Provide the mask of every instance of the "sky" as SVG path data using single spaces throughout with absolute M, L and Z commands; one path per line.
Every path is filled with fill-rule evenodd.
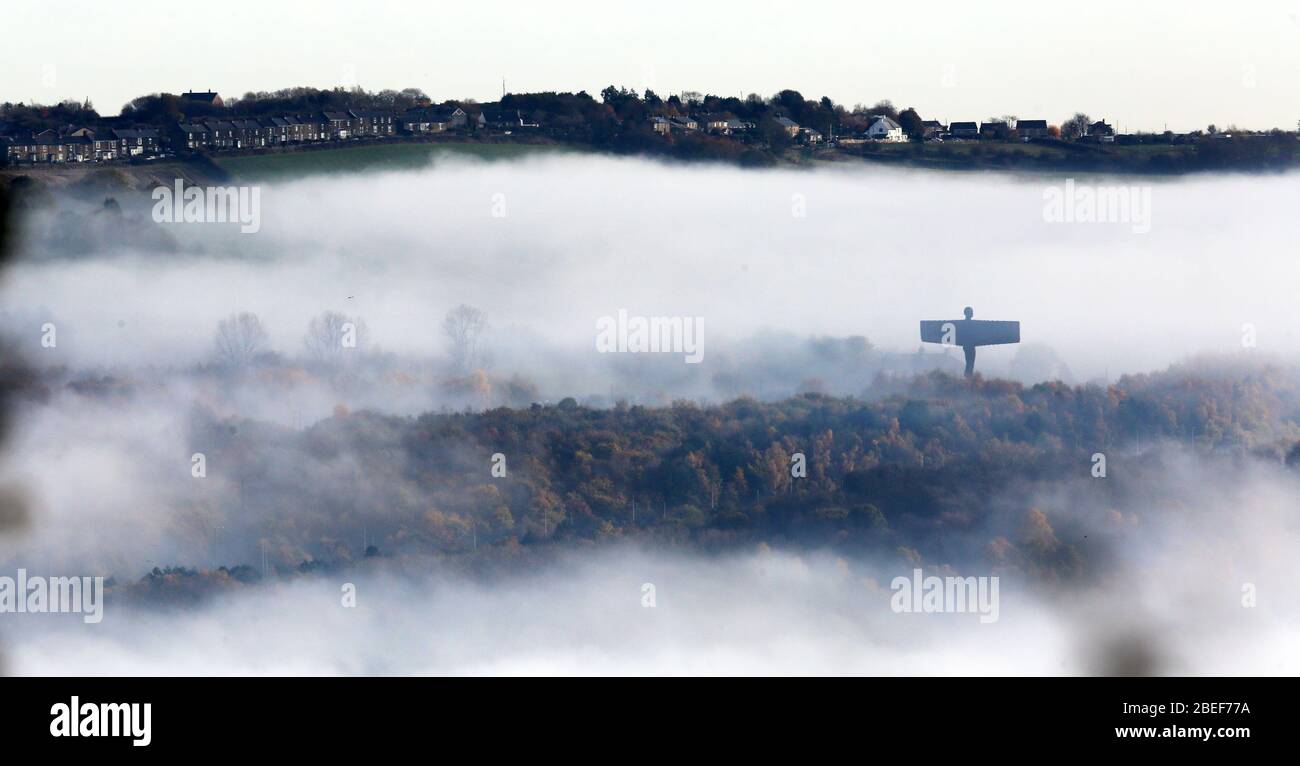
M 992 5 L 944 0 L 923 6 L 832 2 L 808 6 L 771 2 L 492 2 L 451 4 L 322 0 L 312 3 L 227 0 L 216 13 L 209 4 L 71 0 L 61 5 L 60 17 L 80 22 L 51 25 L 45 6 L 21 2 L 3 12 L 9 33 L 0 49 L 0 101 L 43 102 L 89 98 L 102 114 L 114 114 L 133 97 L 157 91 L 216 90 L 226 96 L 299 85 L 359 85 L 368 89 L 419 87 L 436 99 L 496 100 L 504 84 L 509 91 L 586 90 L 594 95 L 610 84 L 671 94 L 687 90 L 726 95 L 770 94 L 786 87 L 851 106 L 886 99 L 939 120 L 981 120 L 1004 115 L 1060 123 L 1078 110 L 1127 130 L 1194 130 L 1207 125 L 1295 129 L 1300 116 L 1300 0 L 1157 3 L 1103 0 L 1078 5 L 1008 0 Z

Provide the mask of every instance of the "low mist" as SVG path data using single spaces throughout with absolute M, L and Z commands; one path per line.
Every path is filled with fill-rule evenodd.
M 17 255 L 0 277 L 4 343 L 31 366 L 13 379 L 0 489 L 22 498 L 23 523 L 0 540 L 0 571 L 73 572 L 113 578 L 101 625 L 49 615 L 0 620 L 4 672 L 23 674 L 1292 674 L 1300 626 L 1294 589 L 1300 421 L 1295 343 L 1294 176 L 1074 180 L 1081 185 L 1150 185 L 1149 232 L 1121 223 L 1046 223 L 1043 192 L 1065 178 L 901 171 L 859 166 L 757 171 L 577 155 L 489 163 L 443 157 L 421 171 L 319 176 L 262 185 L 260 232 L 242 235 L 235 224 L 154 224 L 148 194 L 53 192 L 26 206 Z M 632 464 L 643 445 L 614 443 L 598 414 L 681 406 L 657 457 L 686 464 L 709 452 L 687 428 L 724 417 L 713 406 L 743 397 L 817 408 L 836 396 L 892 404 L 884 411 L 808 417 L 840 471 L 825 486 L 903 476 L 911 492 L 934 479 L 924 471 L 973 471 L 950 506 L 847 504 L 804 509 L 778 497 L 755 516 L 781 534 L 691 523 L 708 501 L 641 500 L 649 483 L 677 486 L 694 477 L 627 470 L 628 488 L 588 481 L 613 511 L 563 488 L 539 455 L 508 450 L 512 474 L 546 501 L 521 512 L 487 485 L 494 440 L 545 425 L 546 447 L 577 473 L 593 463 Z M 985 625 L 974 614 L 898 614 L 890 609 L 891 580 L 920 568 L 927 574 L 1002 578 L 999 619 Z M 620 312 L 702 320 L 703 361 L 688 365 L 681 354 L 598 353 L 597 322 Z M 917 320 L 957 318 L 968 304 L 978 319 L 1020 319 L 1023 344 L 979 350 L 980 389 L 954 395 L 961 353 L 919 344 Z M 785 410 L 752 427 L 785 471 L 785 447 L 814 443 L 806 432 L 778 433 Z M 1022 429 L 1031 392 L 1086 402 Z M 759 488 L 700 469 L 701 482 L 737 496 L 709 501 L 759 504 Z M 359 332 L 355 353 L 338 354 L 323 342 L 344 321 Z M 1074 417 L 1098 419 L 1105 443 L 1072 442 Z M 452 316 L 484 320 L 467 344 L 447 330 Z M 906 407 L 911 400 L 957 401 L 951 414 Z M 232 352 L 229 339 L 252 326 L 266 337 Z M 1090 454 L 1105 451 L 1111 476 L 1089 476 Z M 804 527 L 771 520 L 805 511 L 824 514 Z M 1007 481 L 978 475 L 992 465 L 1022 471 Z M 345 584 L 356 585 L 356 607 L 340 604 Z M 1209 389 L 1222 413 L 1191 400 Z M 867 443 L 840 450 L 846 431 Z M 211 473 L 195 481 L 196 452 Z
M 1082 380 L 1157 369 L 1198 352 L 1241 350 L 1244 324 L 1253 326 L 1256 349 L 1290 355 L 1294 345 L 1290 212 L 1300 203 L 1300 188 L 1291 176 L 1217 176 L 1175 180 L 1080 178 L 1079 186 L 1151 186 L 1148 233 L 1126 223 L 1047 223 L 1044 192 L 1066 178 L 900 171 L 866 167 L 756 171 L 717 166 L 671 166 L 643 160 L 564 155 L 497 164 L 445 158 L 423 171 L 322 176 L 262 186 L 260 232 L 241 235 L 236 224 L 153 224 L 147 195 L 118 200 L 137 226 L 115 227 L 111 236 L 84 222 L 99 201 L 57 200 L 28 223 L 22 260 L 6 275 L 1 294 L 9 327 L 32 339 L 47 320 L 63 328 L 57 362 L 72 365 L 181 365 L 206 359 L 215 323 L 235 311 L 250 311 L 262 318 L 273 350 L 295 354 L 310 318 L 330 309 L 365 319 L 377 349 L 425 358 L 446 351 L 439 323 L 458 304 L 477 306 L 491 318 L 485 344 L 494 367 L 555 380 L 563 395 L 606 394 L 617 381 L 608 356 L 594 353 L 596 321 L 624 309 L 635 315 L 703 318 L 705 363 L 681 374 L 702 378 L 719 357 L 756 338 L 777 359 L 789 350 L 789 338 L 865 336 L 881 352 L 915 354 L 918 319 L 957 318 L 968 304 L 980 319 L 1020 319 L 1025 354 L 1049 348 L 1059 375 Z M 982 349 L 979 369 L 1028 381 L 1040 369 L 1016 370 L 1017 348 Z M 67 227 L 92 229 L 85 238 L 68 234 Z M 696 396 L 702 388 L 689 380 L 683 393 Z

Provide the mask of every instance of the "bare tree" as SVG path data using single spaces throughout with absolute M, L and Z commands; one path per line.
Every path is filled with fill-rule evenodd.
M 1062 124 L 1060 129 L 1062 138 L 1069 140 L 1077 140 L 1087 134 L 1088 127 L 1091 123 L 1089 116 L 1083 113 L 1076 113 L 1074 116 Z
M 227 319 L 219 321 L 215 337 L 215 348 L 217 360 L 221 363 L 236 368 L 246 368 L 257 355 L 265 349 L 267 344 L 267 336 L 258 317 L 249 311 L 232 315 Z
M 485 313 L 471 306 L 462 304 L 447 313 L 443 323 L 443 331 L 452 342 L 454 363 L 460 372 L 468 372 L 475 368 L 480 362 L 478 343 L 481 335 L 488 325 Z
M 304 344 L 311 357 L 320 363 L 325 363 L 354 358 L 360 350 L 364 348 L 368 340 L 368 329 L 363 321 L 358 317 L 348 317 L 338 311 L 329 311 L 312 319 L 309 324 Z

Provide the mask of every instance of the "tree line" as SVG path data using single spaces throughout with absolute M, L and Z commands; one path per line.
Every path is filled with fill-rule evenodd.
M 224 482 L 226 492 L 191 500 L 194 512 L 232 529 L 255 529 L 279 577 L 349 566 L 362 559 L 418 556 L 523 556 L 557 542 L 567 545 L 632 538 L 717 549 L 761 542 L 821 546 L 909 558 L 981 556 L 1049 577 L 1076 577 L 1089 563 L 1088 527 L 1078 520 L 1174 502 L 1157 492 L 1162 443 L 1173 442 L 1193 452 L 1300 467 L 1300 387 L 1295 372 L 1265 365 L 1240 368 L 1200 362 L 1149 375 L 1126 376 L 1114 385 L 1022 384 L 938 373 L 879 382 L 876 399 L 807 394 L 772 403 L 744 398 L 713 407 L 682 401 L 668 407 L 615 406 L 596 410 L 566 399 L 554 404 L 408 417 L 344 411 L 302 430 L 196 410 L 190 438 L 205 447 L 210 481 Z M 163 572 L 151 576 L 228 580 L 236 570 Z M 1097 455 L 1106 456 L 1111 476 L 1097 481 Z M 1068 504 L 1035 502 L 1040 495 L 1068 499 Z M 1000 512 L 1010 521 L 998 528 L 989 521 Z

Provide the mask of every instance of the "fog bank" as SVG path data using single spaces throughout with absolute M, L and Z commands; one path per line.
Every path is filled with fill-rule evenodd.
M 21 259 L 0 288 L 8 325 L 32 340 L 45 320 L 62 327 L 56 361 L 73 365 L 189 364 L 207 357 L 215 322 L 237 310 L 259 314 L 277 351 L 296 353 L 309 318 L 330 309 L 365 318 L 376 348 L 425 357 L 446 350 L 438 326 L 447 309 L 464 302 L 486 310 L 492 324 L 485 345 L 496 368 L 555 377 L 554 354 L 564 353 L 575 375 L 559 376 L 572 394 L 609 393 L 609 356 L 594 353 L 595 322 L 624 308 L 632 315 L 702 317 L 707 344 L 703 372 L 734 343 L 761 336 L 779 354 L 782 337 L 862 335 L 884 352 L 915 353 L 918 319 L 959 317 L 963 305 L 975 306 L 976 318 L 1020 319 L 1024 343 L 1049 346 L 1079 380 L 1158 368 L 1197 352 L 1241 350 L 1244 324 L 1254 325 L 1258 350 L 1292 355 L 1296 340 L 1290 287 L 1300 273 L 1291 252 L 1291 215 L 1300 198 L 1294 176 L 1219 176 L 1172 180 L 1076 179 L 1080 186 L 1151 186 L 1147 234 L 1126 223 L 1049 223 L 1044 220 L 1044 192 L 1067 179 L 886 170 L 868 166 L 810 171 L 665 165 L 643 160 L 564 155 L 501 163 L 443 159 L 424 171 L 317 177 L 263 186 L 260 232 L 242 236 L 234 224 L 152 224 L 148 199 L 122 202 L 141 224 L 83 241 L 58 227 L 97 226 L 36 215 Z M 979 366 L 992 374 L 1014 374 L 1015 348 L 981 350 Z M 654 362 L 681 365 L 679 355 Z

